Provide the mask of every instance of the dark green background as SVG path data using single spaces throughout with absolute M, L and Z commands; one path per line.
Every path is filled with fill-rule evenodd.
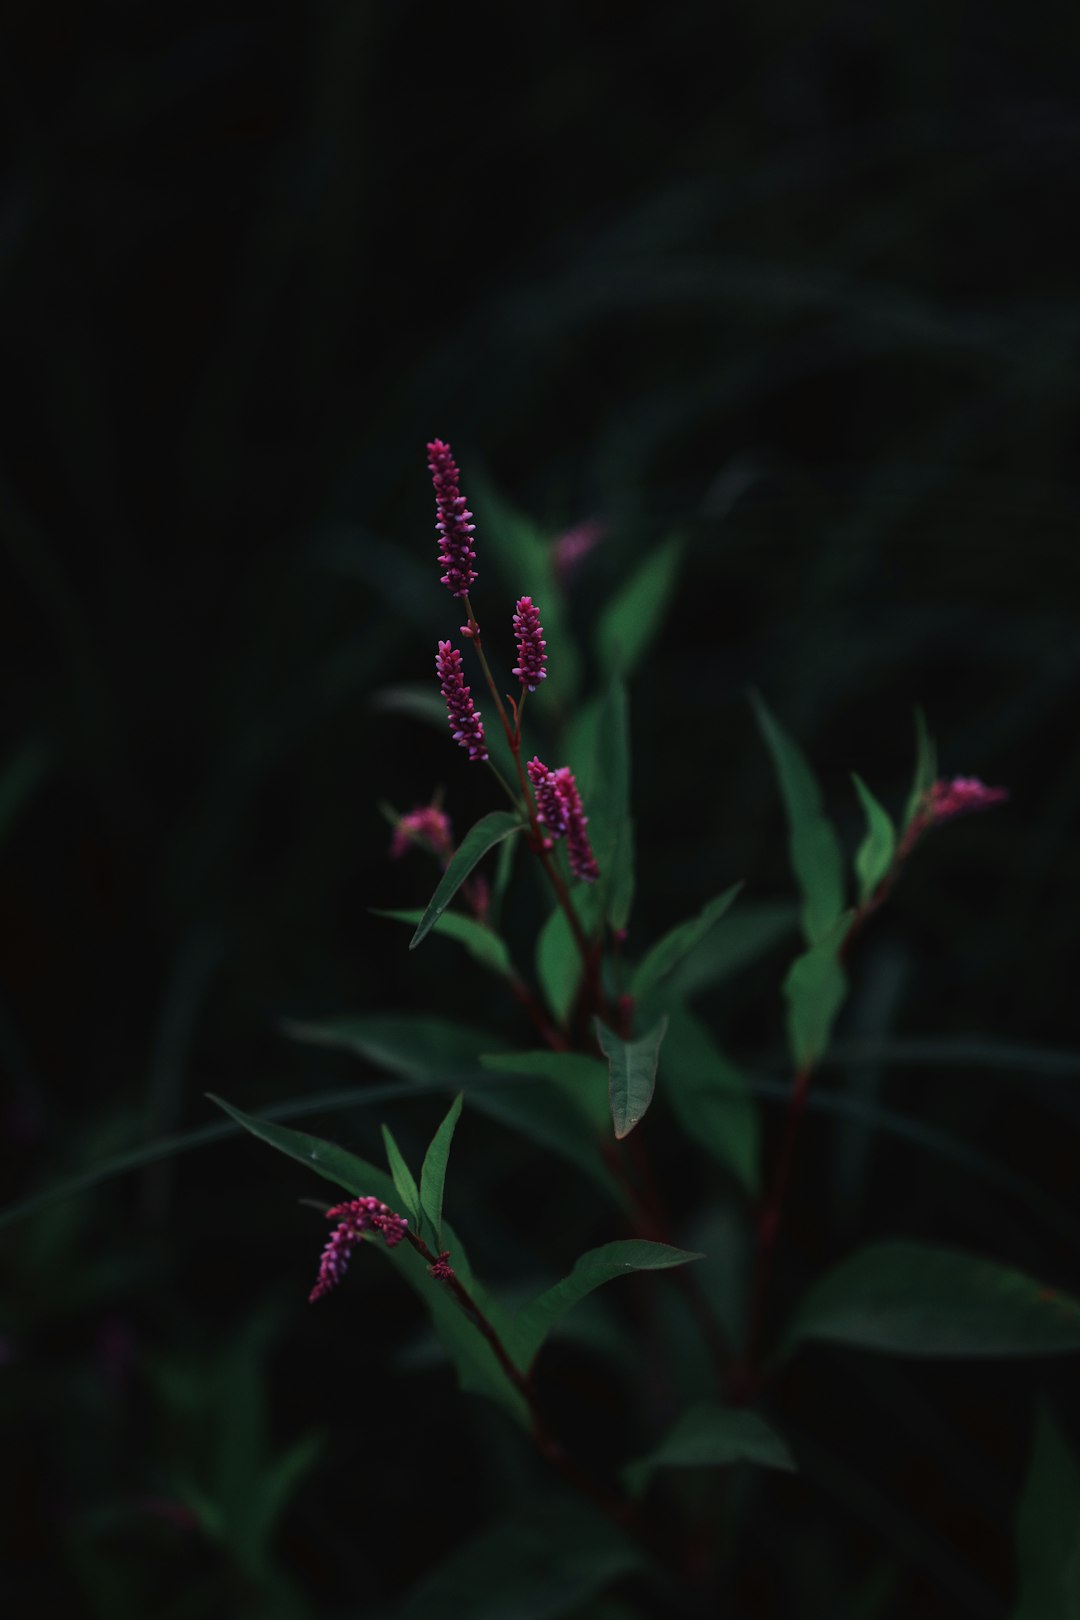
M 581 635 L 628 570 L 674 529 L 691 539 L 674 613 L 632 689 L 640 867 L 633 947 L 739 877 L 757 899 L 790 894 L 780 805 L 744 696 L 756 684 L 812 756 L 847 839 L 858 836 L 851 767 L 897 810 L 911 772 L 911 704 L 924 705 L 948 775 L 975 773 L 1011 789 L 1008 809 L 940 832 L 867 937 L 843 1034 L 1075 1050 L 1074 943 L 1079 854 L 1076 207 L 1078 22 L 1059 8 L 910 4 L 439 7 L 407 1 L 238 7 L 13 6 L 2 51 L 7 153 L 0 194 L 0 482 L 6 783 L 0 889 L 6 1203 L 147 1138 L 212 1121 L 207 1089 L 249 1107 L 355 1079 L 358 1070 L 282 1040 L 281 1016 L 352 1010 L 438 1010 L 524 1033 L 445 946 L 416 957 L 367 907 L 422 903 L 431 879 L 419 856 L 391 868 L 379 799 L 407 808 L 444 784 L 459 832 L 495 799 L 437 734 L 371 708 L 377 688 L 425 678 L 456 611 L 438 585 L 424 441 L 449 437 L 468 480 L 488 480 L 551 533 L 594 515 L 613 527 L 576 579 L 571 610 Z M 236 1139 L 115 1182 L 5 1232 L 2 1399 L 12 1615 L 64 1600 L 75 1614 L 173 1617 L 269 1613 L 262 1590 L 170 1509 L 180 1474 L 210 1478 L 215 1388 L 234 1338 L 268 1307 L 278 1312 L 246 1366 L 265 1375 L 274 1449 L 321 1427 L 326 1447 L 284 1517 L 274 1556 L 314 1616 L 373 1614 L 517 1487 L 525 1464 L 494 1419 L 458 1403 L 446 1374 L 397 1368 L 419 1325 L 382 1267 L 311 1315 L 304 1302 L 321 1235 L 290 1170 Z M 733 1615 L 847 1616 L 859 1580 L 893 1561 L 903 1571 L 890 1614 L 1006 1616 L 1012 1520 L 1036 1383 L 1064 1395 L 1069 1369 L 858 1370 L 814 1354 L 799 1420 L 832 1454 L 834 1494 L 784 1490 L 739 1567 Z M 902 1145 L 879 1143 L 854 1205 L 837 1195 L 835 1129 L 807 1131 L 791 1257 L 817 1266 L 864 1234 L 926 1235 L 995 1253 L 1077 1288 L 1076 1249 Z M 893 1064 L 880 1080 L 889 1103 L 965 1136 L 1067 1201 L 1074 1187 L 1076 1062 L 1041 1063 L 1029 1051 L 991 1065 Z M 465 1116 L 449 1198 L 500 1209 L 471 1239 L 504 1280 L 542 1217 L 549 1260 L 572 1258 L 580 1231 L 513 1137 Z M 779 953 L 712 1009 L 731 1051 L 780 1078 Z M 402 1555 L 389 1550 L 424 1459 L 423 1504 L 453 1494 Z M 373 1116 L 316 1121 L 374 1152 Z M 479 537 L 478 607 L 507 616 Z M 416 1147 L 436 1105 L 399 1119 Z M 670 1169 L 682 1175 L 683 1144 L 657 1127 Z

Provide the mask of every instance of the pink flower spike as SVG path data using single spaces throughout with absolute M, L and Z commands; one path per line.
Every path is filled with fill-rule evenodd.
M 394 829 L 390 850 L 390 857 L 396 859 L 404 855 L 410 848 L 418 845 L 427 848 L 445 864 L 453 855 L 453 847 L 450 820 L 445 811 L 433 804 L 414 808 L 400 817 Z
M 535 691 L 539 683 L 546 678 L 546 647 L 538 610 L 529 596 L 523 596 L 518 600 L 513 620 L 513 629 L 518 642 L 518 652 L 519 664 L 512 672 L 530 692 Z
M 566 821 L 567 854 L 571 871 L 580 880 L 587 883 L 593 883 L 600 875 L 598 866 L 587 837 L 586 830 L 588 819 L 584 814 L 579 792 L 573 774 L 568 767 L 561 767 L 554 774 L 556 791 L 563 805 Z
M 557 789 L 556 776 L 537 756 L 526 767 L 536 800 L 538 820 L 553 840 L 559 839 L 566 833 L 568 825 L 566 807 Z
M 944 821 L 965 813 L 985 810 L 1008 799 L 1008 793 L 1005 789 L 988 787 L 978 779 L 957 777 L 949 781 L 940 780 L 933 783 L 926 796 L 925 811 L 930 822 Z
M 353 1249 L 368 1229 L 382 1233 L 388 1247 L 393 1247 L 405 1238 L 408 1222 L 378 1199 L 370 1196 L 363 1196 L 335 1206 L 327 1211 L 327 1218 L 337 1220 L 338 1224 L 324 1247 L 316 1283 L 309 1296 L 309 1302 L 313 1303 L 334 1288 L 344 1276 Z
M 461 655 L 449 641 L 439 641 L 436 667 L 441 683 L 441 692 L 447 704 L 448 718 L 454 740 L 467 750 L 469 760 L 484 760 L 488 758 L 480 712 L 475 709 L 470 693 L 471 689 L 464 682 Z
M 436 528 L 440 538 L 439 561 L 446 570 L 441 580 L 455 597 L 467 597 L 470 586 L 478 576 L 472 566 L 476 558 L 471 543 L 475 527 L 459 487 L 459 473 L 448 444 L 437 439 L 427 444 L 428 462 L 435 490 L 437 518 Z

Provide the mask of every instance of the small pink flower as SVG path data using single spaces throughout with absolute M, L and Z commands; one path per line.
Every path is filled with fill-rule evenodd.
M 575 779 L 569 767 L 564 766 L 552 771 L 536 756 L 527 767 L 537 806 L 537 818 L 553 841 L 566 836 L 568 858 L 572 873 L 582 881 L 592 883 L 599 877 L 599 870 L 586 833 L 587 821 Z
M 456 1276 L 449 1262 L 450 1250 L 440 1252 L 436 1261 L 428 1267 L 429 1275 L 436 1280 L 445 1281 L 451 1280 Z
M 445 864 L 452 857 L 453 849 L 450 819 L 444 810 L 433 804 L 414 808 L 400 817 L 394 829 L 389 855 L 397 860 L 416 844 L 427 848 Z
M 596 547 L 609 534 L 609 525 L 603 520 L 589 519 L 571 528 L 560 535 L 552 542 L 552 560 L 555 576 L 559 584 L 564 588 L 584 557 Z
M 553 841 L 561 838 L 567 832 L 567 820 L 565 806 L 558 792 L 555 775 L 537 756 L 526 766 L 536 801 L 538 820 Z
M 455 741 L 467 751 L 470 760 L 484 760 L 488 758 L 480 712 L 475 709 L 470 693 L 471 689 L 464 682 L 461 655 L 449 641 L 439 641 L 436 667 L 441 683 L 441 691 L 447 705 L 449 723 Z
M 340 1282 L 345 1273 L 353 1249 L 367 1231 L 372 1230 L 382 1233 L 388 1248 L 392 1248 L 405 1238 L 408 1222 L 379 1200 L 370 1196 L 363 1196 L 335 1206 L 326 1212 L 328 1219 L 336 1219 L 339 1223 L 324 1247 L 316 1283 L 308 1299 L 312 1303 L 327 1293 Z
M 535 691 L 538 684 L 546 678 L 546 646 L 538 610 L 529 596 L 523 596 L 518 600 L 513 620 L 513 629 L 517 638 L 519 664 L 512 672 L 530 692 Z
M 1008 799 L 1008 793 L 1004 789 L 987 787 L 979 779 L 958 777 L 948 781 L 939 780 L 933 783 L 926 797 L 925 806 L 929 821 L 935 822 L 947 820 L 964 813 L 985 810 Z
M 427 444 L 428 463 L 432 476 L 436 499 L 437 521 L 436 526 L 440 539 L 439 561 L 446 570 L 441 580 L 455 597 L 467 597 L 470 586 L 478 576 L 472 566 L 476 557 L 471 545 L 475 527 L 459 487 L 459 472 L 448 444 L 437 439 Z

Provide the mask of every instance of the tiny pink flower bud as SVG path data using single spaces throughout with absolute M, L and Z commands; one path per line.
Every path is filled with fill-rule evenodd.
M 601 519 L 590 519 L 574 526 L 557 537 L 552 544 L 552 560 L 555 576 L 559 584 L 564 588 L 582 560 L 590 552 L 606 537 L 609 531 L 609 525 Z
M 405 1238 L 408 1221 L 375 1197 L 363 1196 L 335 1206 L 326 1212 L 327 1218 L 337 1220 L 338 1224 L 324 1247 L 316 1283 L 308 1299 L 312 1303 L 327 1293 L 340 1282 L 345 1273 L 353 1249 L 367 1230 L 379 1231 L 390 1249 Z
M 447 703 L 448 719 L 454 740 L 467 750 L 469 760 L 484 760 L 488 758 L 480 712 L 475 709 L 470 693 L 471 689 L 465 684 L 460 653 L 447 641 L 439 641 L 436 668 L 440 678 L 442 694 Z
M 517 602 L 513 622 L 514 633 L 517 638 L 519 664 L 512 672 L 530 692 L 535 691 L 539 683 L 546 678 L 546 647 L 538 610 L 529 596 L 522 596 Z
M 985 810 L 1008 799 L 1008 791 L 998 788 L 989 788 L 978 779 L 957 777 L 949 781 L 940 780 L 933 783 L 927 794 L 925 807 L 931 822 L 943 821 L 968 812 Z
M 436 526 L 440 539 L 439 561 L 446 570 L 441 580 L 455 597 L 467 597 L 470 586 L 478 576 L 472 566 L 476 558 L 471 543 L 475 527 L 459 487 L 459 473 L 448 444 L 437 439 L 427 444 L 428 463 L 432 476 L 436 499 L 437 521 Z
M 418 845 L 427 848 L 445 864 L 452 857 L 453 849 L 450 819 L 444 810 L 433 804 L 415 808 L 401 816 L 395 826 L 390 847 L 390 857 L 397 859 L 404 855 L 410 848 Z
M 554 774 L 537 756 L 526 767 L 536 800 L 538 820 L 554 841 L 561 838 L 567 830 L 566 808 L 559 794 Z
M 588 820 L 584 813 L 580 795 L 573 775 L 568 766 L 555 771 L 556 789 L 565 810 L 567 851 L 571 871 L 581 881 L 592 884 L 599 876 L 599 869 L 587 837 L 586 829 Z
M 429 1275 L 436 1280 L 448 1281 L 454 1278 L 455 1274 L 449 1263 L 450 1250 L 440 1252 L 436 1261 L 428 1267 Z

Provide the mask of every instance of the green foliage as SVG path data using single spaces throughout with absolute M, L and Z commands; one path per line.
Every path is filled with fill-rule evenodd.
M 789 1045 L 794 1063 L 800 1069 L 816 1066 L 826 1051 L 834 1023 L 847 995 L 847 978 L 838 955 L 850 923 L 850 913 L 839 919 L 830 933 L 794 961 L 784 981 L 784 992 L 787 1003 L 787 1025 Z
M 642 999 L 661 981 L 668 977 L 687 957 L 691 956 L 713 927 L 727 911 L 743 886 L 736 884 L 708 903 L 696 917 L 677 925 L 652 947 L 635 971 L 631 983 L 631 992 L 635 998 Z
M 456 1551 L 407 1598 L 399 1620 L 507 1620 L 557 1620 L 644 1565 L 643 1555 L 628 1538 L 587 1503 L 554 1499 L 528 1502 Z
M 675 590 L 685 542 L 677 535 L 655 547 L 601 612 L 596 629 L 596 652 L 601 668 L 610 674 L 629 678 L 663 624 Z
M 485 1069 L 498 1073 L 549 1079 L 596 1136 L 606 1135 L 610 1119 L 607 1065 L 596 1058 L 576 1052 L 557 1052 L 545 1049 L 535 1051 L 482 1055 L 480 1062 Z
M 476 919 L 457 912 L 443 911 L 433 926 L 433 931 L 461 944 L 476 962 L 499 976 L 513 977 L 513 969 L 507 945 L 495 931 Z M 373 915 L 417 926 L 425 914 L 419 910 L 382 910 L 371 907 Z
M 791 861 L 803 899 L 803 930 L 807 945 L 813 946 L 832 932 L 844 906 L 843 856 L 837 835 L 824 813 L 820 789 L 802 751 L 781 726 L 758 694 L 752 696 L 755 713 L 775 766 L 788 818 Z
M 921 708 L 916 708 L 914 716 L 916 739 L 916 761 L 913 782 L 904 816 L 904 827 L 908 826 L 914 818 L 925 794 L 937 777 L 938 767 L 936 746 L 928 731 L 924 714 Z
M 1048 1409 L 1043 1405 L 1037 1413 L 1030 1467 L 1016 1517 L 1017 1601 L 1010 1620 L 1075 1620 L 1080 1611 L 1080 1467 Z
M 616 1137 L 621 1139 L 628 1135 L 645 1115 L 651 1103 L 654 1091 L 660 1048 L 669 1022 L 665 1016 L 646 1034 L 635 1040 L 624 1040 L 597 1020 L 595 1025 L 598 1042 L 609 1064 L 609 1097 L 612 1120 Z
M 419 1193 L 419 1202 L 433 1232 L 436 1249 L 442 1248 L 442 1214 L 445 1180 L 451 1144 L 463 1105 L 463 1095 L 459 1092 L 432 1139 L 422 1165 Z
M 505 839 L 522 830 L 524 825 L 516 814 L 495 810 L 481 818 L 464 837 L 450 861 L 415 931 L 409 949 L 415 949 L 433 928 L 460 887 L 486 853 Z
M 595 714 L 590 767 L 581 786 L 585 808 L 589 818 L 589 836 L 601 873 L 597 885 L 600 909 L 612 928 L 625 929 L 629 919 L 634 887 L 633 829 L 630 812 L 630 747 L 628 699 L 624 682 L 617 678 L 611 681 Z
M 804 1300 L 789 1331 L 786 1348 L 808 1340 L 826 1340 L 899 1355 L 920 1357 L 1041 1355 L 1080 1350 L 1080 1302 L 998 1262 L 933 1245 L 895 1241 L 875 1244 L 857 1252 L 818 1281 Z
M 583 968 L 582 957 L 563 909 L 557 904 L 538 934 L 536 949 L 536 964 L 537 976 L 547 1004 L 557 1024 L 563 1027 L 568 1020 L 581 979 Z
M 695 1404 L 682 1413 L 657 1447 L 646 1456 L 626 1466 L 623 1477 L 628 1489 L 635 1494 L 643 1492 L 656 1469 L 670 1467 L 727 1467 L 740 1462 L 786 1471 L 794 1471 L 795 1465 L 787 1446 L 774 1429 L 758 1414 L 743 1407 L 728 1407 L 709 1401 Z
M 685 1007 L 672 1009 L 664 1045 L 664 1092 L 688 1137 L 723 1165 L 750 1196 L 756 1195 L 759 1179 L 760 1127 L 757 1108 L 741 1071 L 719 1051 L 706 1025 Z
M 398 1207 L 407 1214 L 413 1230 L 422 1235 L 421 1205 L 419 1191 L 414 1178 L 388 1126 L 383 1124 L 381 1128 L 388 1163 L 398 1198 Z
M 855 855 L 855 869 L 859 884 L 859 904 L 867 902 L 875 892 L 891 866 L 896 846 L 896 833 L 889 814 L 869 790 L 859 776 L 851 774 L 867 820 L 867 832 Z
M 327 1022 L 311 1023 L 289 1022 L 281 1026 L 291 1038 L 305 1043 L 353 1053 L 381 1069 L 415 1081 L 437 1078 L 449 1080 L 476 1072 L 480 1053 L 499 1049 L 499 1039 L 490 1033 L 437 1017 L 356 1015 Z
M 687 1000 L 722 983 L 755 963 L 798 928 L 800 915 L 794 903 L 748 901 L 744 899 L 734 913 L 727 915 L 710 929 L 691 954 L 674 969 L 667 983 L 668 994 L 675 1000 Z
M 522 1368 L 530 1366 L 547 1337 L 563 1317 L 591 1292 L 613 1279 L 637 1271 L 670 1269 L 703 1257 L 699 1254 L 664 1244 L 638 1239 L 610 1242 L 581 1256 L 568 1277 L 547 1290 L 518 1312 L 513 1323 L 511 1339 L 515 1359 Z

